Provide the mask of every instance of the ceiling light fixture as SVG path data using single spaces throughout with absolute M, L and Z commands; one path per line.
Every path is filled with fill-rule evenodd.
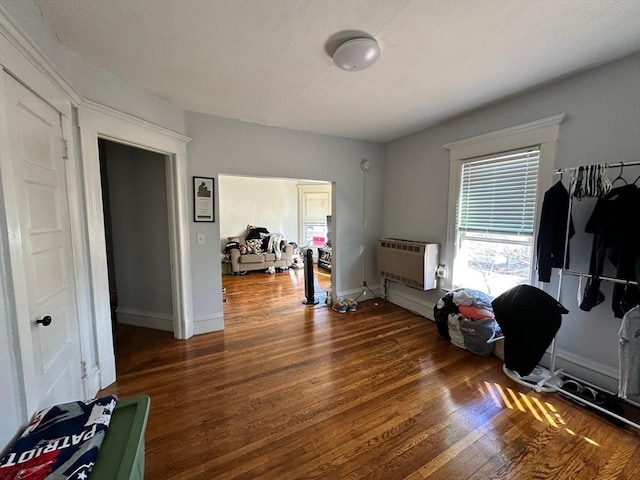
M 366 69 L 375 63 L 381 54 L 380 48 L 375 39 L 361 37 L 363 38 L 354 38 L 346 41 L 338 46 L 334 53 L 333 58 L 335 65 L 344 70 L 349 71 L 358 71 Z

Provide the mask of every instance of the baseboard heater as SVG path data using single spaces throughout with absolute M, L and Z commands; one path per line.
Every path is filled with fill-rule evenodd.
M 430 290 L 436 288 L 437 284 L 436 272 L 439 261 L 439 244 L 390 238 L 378 240 L 377 253 L 377 260 L 379 275 L 388 280 L 399 282 L 407 286 L 421 290 Z

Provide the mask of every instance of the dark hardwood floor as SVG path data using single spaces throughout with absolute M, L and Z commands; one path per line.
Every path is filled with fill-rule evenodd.
M 437 337 L 434 323 L 381 300 L 367 300 L 354 312 L 339 314 L 323 304 L 305 307 L 302 270 L 271 275 L 259 272 L 244 276 L 226 276 L 225 330 L 178 342 L 170 333 L 120 325 L 117 329 L 117 382 L 102 392 L 128 396 L 145 393 L 151 396 L 151 409 L 146 436 L 146 478 L 152 480 L 177 479 L 361 479 L 613 479 L 640 479 L 640 437 L 635 430 L 620 427 L 553 394 L 537 393 L 513 382 L 502 373 L 500 359 L 477 357 Z M 326 289 L 330 278 L 320 275 L 318 283 Z

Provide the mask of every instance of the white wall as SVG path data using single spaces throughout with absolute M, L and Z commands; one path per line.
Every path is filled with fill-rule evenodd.
M 145 312 L 151 314 L 173 314 L 170 268 L 169 233 L 166 191 L 165 157 L 160 154 L 113 142 L 105 142 L 106 161 L 108 174 L 114 261 L 118 298 L 118 308 Z
M 282 233 L 288 242 L 298 242 L 298 199 L 297 180 L 220 175 L 218 179 L 219 195 L 220 242 L 223 249 L 229 237 L 242 236 L 246 234 L 247 225 L 265 227 L 272 233 Z
M 383 235 L 440 242 L 444 248 L 446 233 L 449 163 L 449 153 L 443 146 L 448 143 L 562 113 L 568 114 L 560 129 L 556 168 L 596 163 L 640 160 L 640 55 L 634 55 L 482 109 L 387 144 L 385 150 Z M 558 346 L 572 371 L 615 389 L 618 363 L 617 333 L 621 320 L 613 318 L 609 304 L 611 290 L 605 291 L 607 302 L 588 313 L 579 310 L 576 302 L 577 282 L 569 277 L 561 302 L 572 312 L 566 316 L 558 336 Z M 594 206 L 593 199 L 576 203 L 573 213 L 578 234 L 571 244 L 571 269 L 587 272 L 592 237 L 584 233 L 584 225 Z M 624 171 L 632 182 L 640 173 L 637 168 Z M 544 287 L 555 296 L 555 284 Z M 589 370 L 583 372 L 580 364 Z M 618 174 L 616 169 L 611 178 Z
M 361 284 L 360 248 L 363 205 L 363 173 L 359 166 L 362 158 L 367 158 L 373 164 L 367 175 L 366 221 L 367 247 L 367 277 L 370 284 L 375 275 L 375 242 L 381 231 L 383 145 L 264 126 L 202 114 L 188 113 L 187 118 L 187 134 L 195 139 L 188 145 L 189 175 L 216 177 L 221 174 L 335 181 L 334 201 L 336 217 L 333 221 L 336 272 L 335 287 L 339 293 L 358 292 Z M 222 310 L 222 296 L 206 294 L 211 289 L 222 292 L 219 257 L 221 232 L 220 222 L 210 224 L 192 223 L 191 233 L 192 265 L 194 296 L 194 316 L 219 315 Z M 215 240 L 215 245 L 196 245 L 195 240 L 198 231 Z M 216 203 L 218 210 L 220 201 L 217 195 Z

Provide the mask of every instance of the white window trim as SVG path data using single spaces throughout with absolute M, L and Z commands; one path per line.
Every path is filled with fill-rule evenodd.
M 325 193 L 328 195 L 329 205 L 329 215 L 331 215 L 332 207 L 332 187 L 330 183 L 324 183 L 322 184 L 298 184 L 298 237 L 300 246 L 304 246 L 305 232 L 305 218 L 303 210 L 304 208 L 304 195 L 308 193 Z M 317 224 L 321 226 L 321 223 Z
M 556 145 L 559 138 L 559 126 L 567 114 L 559 114 L 546 118 L 454 142 L 444 145 L 450 152 L 450 167 L 447 230 L 447 236 L 444 255 L 444 265 L 448 273 L 441 286 L 447 290 L 451 287 L 456 237 L 455 233 L 456 213 L 456 206 L 460 185 L 461 162 L 466 159 L 484 156 L 506 151 L 518 149 L 529 146 L 539 145 L 540 149 L 539 171 L 537 189 L 538 194 L 537 198 L 535 226 L 533 236 L 537 239 L 537 230 L 543 197 L 542 193 L 551 187 L 556 154 Z

